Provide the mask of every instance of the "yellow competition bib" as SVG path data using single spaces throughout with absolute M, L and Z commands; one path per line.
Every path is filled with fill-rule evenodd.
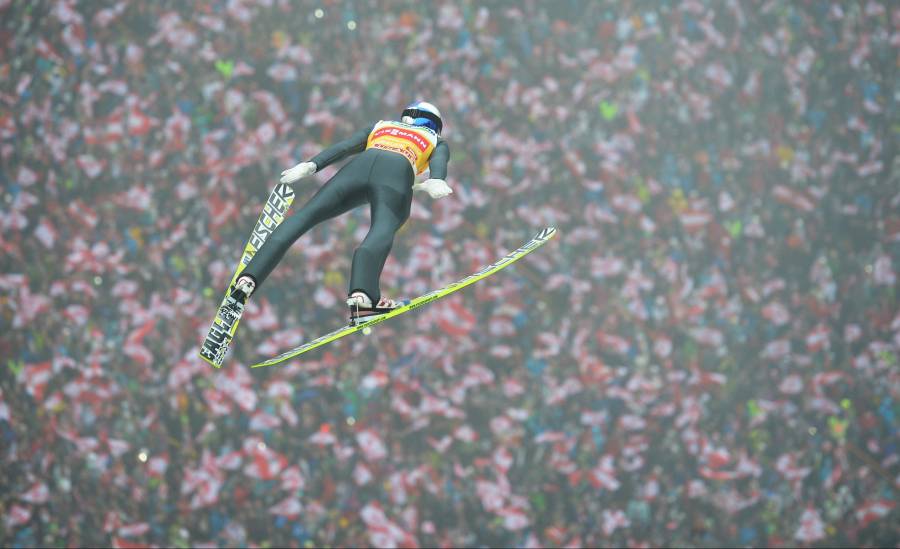
M 394 121 L 379 121 L 368 136 L 366 149 L 374 148 L 399 153 L 409 160 L 416 174 L 422 173 L 428 166 L 428 162 L 437 142 L 437 135 L 430 129 L 406 124 Z

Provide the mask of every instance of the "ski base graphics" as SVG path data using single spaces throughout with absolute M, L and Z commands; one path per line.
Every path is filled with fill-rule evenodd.
M 247 243 L 208 333 L 200 349 L 200 356 L 205 360 L 217 368 L 221 367 L 244 310 L 244 304 L 233 297 L 231 291 L 238 277 L 269 236 L 283 221 L 288 210 L 294 199 L 295 194 L 291 186 L 286 184 L 278 184 L 271 193 Z

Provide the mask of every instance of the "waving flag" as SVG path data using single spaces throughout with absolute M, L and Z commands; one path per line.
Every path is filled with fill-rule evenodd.
M 387 517 L 381 507 L 377 502 L 373 502 L 366 505 L 360 512 L 360 516 L 368 529 L 369 539 L 373 546 L 378 547 L 394 547 L 409 548 L 418 547 L 418 543 L 414 537 L 409 533 L 405 531 Z
M 387 450 L 384 444 L 374 430 L 368 429 L 359 431 L 356 435 L 356 440 L 366 460 L 371 462 L 381 460 L 387 456 Z
M 434 317 L 437 324 L 443 332 L 451 336 L 458 337 L 467 335 L 475 329 L 477 322 L 475 315 L 470 312 L 464 305 L 461 299 L 457 298 L 452 298 L 446 302 L 445 306 L 434 310 Z
M 618 529 L 628 528 L 631 525 L 629 520 L 623 511 L 617 509 L 611 510 L 607 509 L 602 512 L 602 530 L 606 536 L 610 536 Z
M 4 520 L 7 528 L 11 528 L 17 526 L 27 523 L 30 519 L 32 513 L 31 508 L 16 504 L 12 504 L 7 510 Z
M 49 491 L 47 485 L 42 482 L 36 482 L 28 491 L 20 495 L 20 499 L 29 503 L 38 504 L 46 503 L 49 498 Z
M 794 536 L 796 540 L 806 543 L 811 543 L 825 538 L 825 528 L 818 511 L 812 508 L 808 508 L 803 513 L 801 517 L 801 523 L 796 531 Z
M 279 474 L 286 466 L 288 462 L 287 458 L 267 446 L 258 443 L 250 446 L 249 461 L 243 470 L 245 475 L 262 480 L 271 480 L 277 478 Z
M 149 524 L 145 522 L 136 523 L 119 527 L 118 534 L 123 537 L 135 537 L 140 536 L 148 532 L 150 528 Z
M 602 488 L 611 491 L 616 491 L 621 485 L 615 477 L 615 467 L 613 461 L 613 456 L 607 454 L 600 459 L 600 464 L 589 472 L 589 479 L 595 488 Z
M 297 497 L 289 497 L 285 499 L 269 508 L 269 513 L 278 516 L 282 516 L 291 519 L 297 519 L 304 508 Z
M 855 515 L 861 527 L 866 527 L 869 523 L 887 516 L 895 507 L 896 503 L 887 499 L 881 499 L 867 501 L 857 508 Z
M 508 530 L 513 531 L 517 531 L 526 528 L 531 524 L 526 512 L 522 509 L 514 507 L 509 507 L 498 510 L 496 514 L 503 518 L 503 527 Z
M 154 329 L 156 323 L 155 319 L 150 319 L 139 328 L 128 335 L 123 348 L 123 353 L 142 366 L 149 366 L 153 360 L 153 354 L 142 343 L 144 338 Z
M 22 373 L 24 377 L 27 392 L 38 402 L 43 401 L 46 386 L 53 374 L 51 361 L 47 361 L 41 363 L 31 364 L 26 366 Z

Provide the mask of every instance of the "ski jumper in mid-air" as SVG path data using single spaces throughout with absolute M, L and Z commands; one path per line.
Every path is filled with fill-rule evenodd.
M 409 218 L 413 191 L 424 191 L 434 198 L 444 197 L 453 192 L 446 182 L 449 147 L 441 138 L 442 122 L 439 110 L 427 101 L 410 104 L 402 113 L 400 121 L 380 121 L 373 126 L 355 133 L 348 139 L 330 146 L 311 159 L 282 172 L 281 183 L 293 183 L 353 154 L 359 154 L 339 170 L 303 207 L 274 230 L 237 279 L 231 294 L 243 303 L 264 281 L 294 242 L 318 223 L 347 212 L 366 203 L 370 204 L 371 224 L 368 234 L 353 255 L 347 303 L 350 308 L 350 323 L 354 325 L 386 313 L 398 306 L 398 302 L 381 296 L 379 280 L 396 232 Z M 417 176 L 424 178 L 427 172 L 427 180 L 415 184 Z

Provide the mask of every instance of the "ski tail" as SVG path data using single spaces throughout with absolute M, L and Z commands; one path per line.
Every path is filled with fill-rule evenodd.
M 269 236 L 282 222 L 295 197 L 292 187 L 286 184 L 278 184 L 271 192 L 256 223 L 221 302 L 209 331 L 200 349 L 199 356 L 217 368 L 221 367 L 244 310 L 244 301 L 233 296 L 231 290 L 241 273 Z

